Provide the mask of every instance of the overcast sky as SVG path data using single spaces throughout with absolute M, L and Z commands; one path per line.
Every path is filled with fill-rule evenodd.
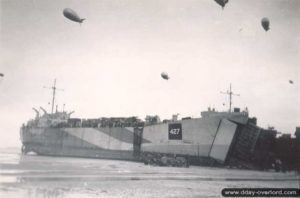
M 66 103 L 66 109 L 75 111 L 72 117 L 87 118 L 95 118 L 107 116 L 138 116 L 143 119 L 148 115 L 159 115 L 162 119 L 171 118 L 172 114 L 179 113 L 181 117 L 189 116 L 196 117 L 210 105 L 220 111 L 228 110 L 228 97 L 219 93 L 227 90 L 232 82 L 233 91 L 241 96 L 233 98 L 233 105 L 242 108 L 248 107 L 250 115 L 258 118 L 258 125 L 262 127 L 273 126 L 278 130 L 285 133 L 295 133 L 295 126 L 300 126 L 300 89 L 299 85 L 300 35 L 300 0 L 230 0 L 224 10 L 212 0 L 56 0 L 1 0 L 0 61 L 0 72 L 5 75 L 0 81 L 0 145 L 5 146 L 20 145 L 19 136 L 19 127 L 25 122 L 35 116 L 32 108 L 42 106 L 50 112 L 51 91 L 42 86 L 51 86 L 56 77 L 58 87 L 65 90 L 57 93 L 56 102 L 61 110 Z M 68 7 L 76 11 L 86 21 L 81 25 L 65 18 L 62 13 L 63 9 Z M 270 18 L 270 30 L 266 33 L 261 26 L 260 21 L 264 16 Z M 162 79 L 159 74 L 164 71 L 172 78 L 168 81 Z M 290 84 L 288 80 L 293 80 L 295 84 Z

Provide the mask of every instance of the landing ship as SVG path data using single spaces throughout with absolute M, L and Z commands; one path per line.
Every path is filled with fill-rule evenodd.
M 264 137 L 269 136 L 274 136 L 274 131 L 264 130 L 256 125 L 256 118 L 250 118 L 247 109 L 242 112 L 239 108 L 235 108 L 231 112 L 231 102 L 229 111 L 223 112 L 219 112 L 210 108 L 206 111 L 201 112 L 201 117 L 197 118 L 186 117 L 179 120 L 176 114 L 172 119 L 161 121 L 158 116 L 147 116 L 144 121 L 134 116 L 128 117 L 119 117 L 88 119 L 71 118 L 72 112 L 60 111 L 53 112 L 53 103 L 51 114 L 41 107 L 44 115 L 40 115 L 36 108 L 36 117 L 25 124 L 20 128 L 20 133 L 22 144 L 22 152 L 25 154 L 32 151 L 40 155 L 81 157 L 137 161 L 141 161 L 147 164 L 151 164 L 179 166 L 199 165 L 220 166 L 237 166 L 247 168 L 255 168 L 258 154 L 260 159 L 266 158 L 268 148 L 268 144 L 262 143 Z M 55 83 L 53 87 L 53 97 L 55 97 Z M 260 151 L 264 148 L 264 152 Z

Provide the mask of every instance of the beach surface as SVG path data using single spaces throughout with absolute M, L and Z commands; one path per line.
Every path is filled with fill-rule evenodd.
M 221 192 L 223 188 L 299 188 L 299 176 L 294 172 L 281 173 L 232 169 L 192 166 L 188 168 L 166 167 L 156 167 L 134 162 L 112 160 L 60 157 L 55 157 L 31 155 L 21 155 L 19 148 L 6 148 L 0 150 L 0 197 L 109 197 L 134 197 L 138 198 L 145 197 L 222 197 Z

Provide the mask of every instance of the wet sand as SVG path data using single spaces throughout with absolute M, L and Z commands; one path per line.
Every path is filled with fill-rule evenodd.
M 221 192 L 223 188 L 247 187 L 248 188 L 299 188 L 299 177 L 295 172 L 283 173 L 227 169 L 191 166 L 190 168 L 160 167 L 147 166 L 141 163 L 112 160 L 91 159 L 62 157 L 53 157 L 30 155 L 21 155 L 18 148 L 13 148 L 9 149 L 0 149 L 0 197 L 134 197 L 138 198 L 143 197 L 222 197 Z

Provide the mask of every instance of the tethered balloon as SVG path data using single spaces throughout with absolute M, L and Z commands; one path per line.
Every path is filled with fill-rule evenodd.
M 67 18 L 75 22 L 81 23 L 85 20 L 84 18 L 80 18 L 75 11 L 69 8 L 65 8 L 63 11 L 63 15 Z
M 262 19 L 261 22 L 262 27 L 266 30 L 264 31 L 268 31 L 270 28 L 269 27 L 270 23 L 269 19 L 265 17 L 265 18 Z
M 226 2 L 227 4 L 229 0 L 215 0 L 215 2 L 219 4 L 221 7 L 222 5 L 222 9 L 224 9 L 224 8 L 226 4 Z
M 4 74 L 2 73 L 0 73 L 0 80 L 1 84 L 4 76 Z
M 162 78 L 166 80 L 170 79 L 169 78 L 168 74 L 166 72 L 162 72 L 161 75 Z

